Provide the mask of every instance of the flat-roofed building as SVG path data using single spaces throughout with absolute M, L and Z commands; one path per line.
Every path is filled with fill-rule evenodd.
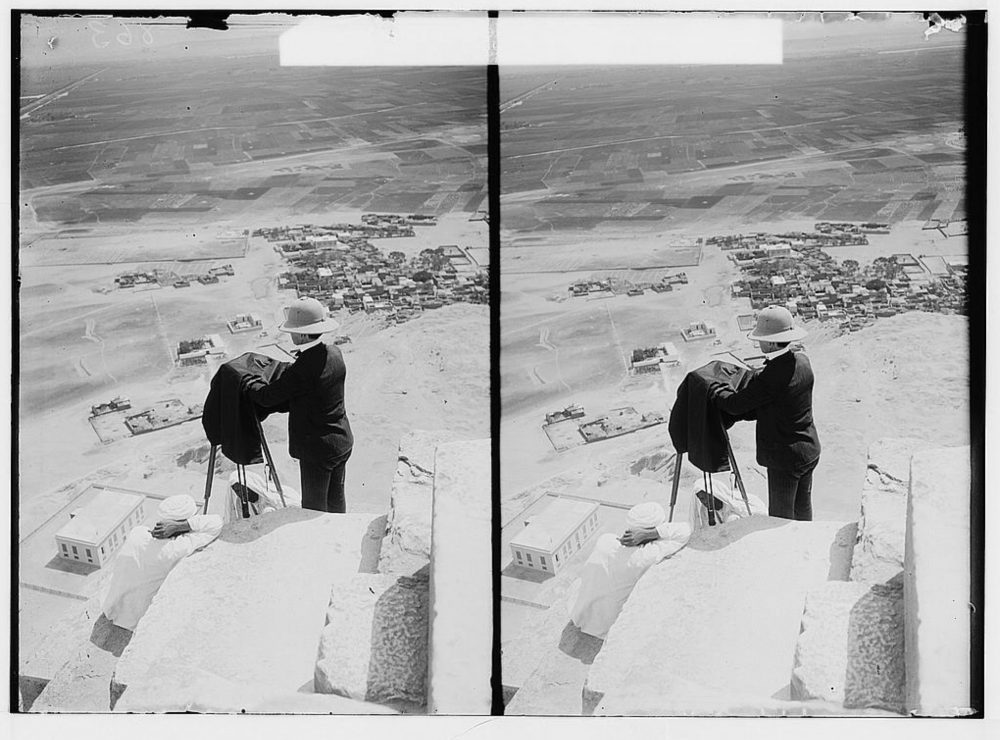
M 209 334 L 198 339 L 194 339 L 181 341 L 178 345 L 177 362 L 182 365 L 199 364 L 207 364 L 207 356 L 225 356 L 225 349 L 221 337 L 217 334 Z
M 207 349 L 209 354 L 214 355 L 225 355 L 225 349 L 223 341 L 219 334 L 210 334 L 205 337 L 210 345 Z
M 511 553 L 516 565 L 554 574 L 560 570 L 573 555 L 581 549 L 586 541 L 597 530 L 599 504 L 587 501 L 557 498 L 545 510 L 529 519 L 524 529 L 516 534 L 510 543 Z
M 633 349 L 630 365 L 631 370 L 633 374 L 642 374 L 662 371 L 662 366 L 675 367 L 680 364 L 679 353 L 674 343 L 666 342 L 654 347 L 640 348 Z
M 716 330 L 714 326 L 707 322 L 692 322 L 687 328 L 680 330 L 685 341 L 694 341 L 712 338 L 714 339 L 716 335 Z
M 953 272 L 958 271 L 963 271 L 967 270 L 968 264 L 968 254 L 964 255 L 959 255 L 947 256 L 943 258 L 948 266 Z
M 768 258 L 781 257 L 790 257 L 792 252 L 791 245 L 783 242 L 780 242 L 775 244 L 764 246 L 763 250 Z
M 70 519 L 55 535 L 59 558 L 87 563 L 103 567 L 120 548 L 131 529 L 140 524 L 144 518 L 144 496 L 117 491 L 101 490 L 88 503 L 70 513 Z
M 263 325 L 262 320 L 257 314 L 252 313 L 248 314 L 239 314 L 233 319 L 226 323 L 230 333 L 238 333 L 257 330 L 261 329 Z
M 920 260 L 924 267 L 935 277 L 943 277 L 950 274 L 950 269 L 944 257 L 937 255 L 921 255 Z

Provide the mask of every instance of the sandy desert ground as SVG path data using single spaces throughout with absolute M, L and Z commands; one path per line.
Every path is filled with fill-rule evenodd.
M 502 519 L 502 646 L 515 685 L 523 678 L 515 668 L 532 662 L 523 655 L 524 630 L 535 631 L 549 608 L 561 609 L 572 602 L 574 582 L 601 532 L 622 533 L 624 508 L 650 500 L 669 508 L 673 449 L 665 424 L 556 453 L 541 428 L 545 413 L 575 401 L 594 414 L 622 405 L 667 413 L 684 371 L 710 358 L 710 352 L 729 346 L 742 356 L 752 350 L 730 316 L 718 324 L 725 345 L 692 350 L 677 339 L 686 363 L 664 375 L 613 380 L 572 390 L 562 389 L 552 400 L 505 416 L 501 425 Z M 856 333 L 840 336 L 815 322 L 805 343 L 815 374 L 814 414 L 823 449 L 814 477 L 813 500 L 815 520 L 846 521 L 858 519 L 869 445 L 883 437 L 909 436 L 943 447 L 969 443 L 968 322 L 964 316 L 912 312 L 881 321 Z M 512 566 L 508 543 L 527 517 L 545 507 L 549 493 L 615 504 L 601 506 L 599 529 L 553 578 L 532 578 L 534 573 Z M 754 424 L 738 422 L 729 433 L 748 493 L 767 501 L 766 470 L 755 462 Z M 686 461 L 682 472 L 674 521 L 688 521 L 691 485 L 702 476 Z M 733 477 L 721 473 L 714 478 L 733 487 Z M 619 362 L 609 347 L 608 364 Z M 715 316 L 726 312 L 725 306 L 710 311 Z
M 518 464 L 502 464 L 503 494 L 505 498 L 541 480 L 604 454 L 605 446 L 627 442 L 603 442 L 559 452 L 553 450 L 541 428 L 545 413 L 577 402 L 592 414 L 625 405 L 666 414 L 672 406 L 677 385 L 686 372 L 710 360 L 757 355 L 757 349 L 737 327 L 736 316 L 753 312 L 747 299 L 734 299 L 727 287 L 740 273 L 720 248 L 706 245 L 701 266 L 684 269 L 690 281 L 668 293 L 602 298 L 566 297 L 566 287 L 581 274 L 504 276 L 501 368 L 503 385 L 502 458 Z M 907 378 L 918 385 L 935 379 L 956 392 L 967 386 L 967 334 L 962 317 L 927 314 L 910 314 L 878 321 L 874 327 L 846 336 L 819 321 L 806 322 L 811 334 L 804 343 L 817 375 L 815 397 L 817 424 L 826 450 L 816 483 L 817 518 L 851 518 L 856 515 L 860 488 L 842 484 L 843 476 L 860 480 L 866 446 L 876 434 L 911 429 L 926 403 L 912 401 L 923 394 L 902 390 Z M 965 238 L 945 238 L 937 232 L 921 231 L 918 224 L 903 223 L 889 235 L 872 235 L 867 253 L 865 247 L 829 250 L 836 258 L 864 260 L 898 252 L 951 255 L 965 253 Z M 662 374 L 638 377 L 627 375 L 627 355 L 633 347 L 646 346 L 671 341 L 681 352 L 681 365 Z M 942 399 L 940 412 L 953 421 L 940 427 L 947 438 L 961 440 L 968 413 L 962 399 L 933 392 Z M 678 330 L 702 319 L 716 325 L 719 341 L 684 342 Z M 755 468 L 751 425 L 737 425 L 732 438 L 741 462 Z M 927 352 L 938 340 L 918 340 L 920 330 L 946 337 L 948 325 L 962 332 L 951 341 L 954 351 Z M 758 231 L 781 231 L 795 224 L 758 224 Z M 863 389 L 865 402 L 845 400 L 853 389 Z M 641 434 L 657 434 L 669 446 L 665 426 Z M 905 327 L 906 340 L 897 340 L 893 325 Z
M 173 343 L 182 336 L 225 331 L 221 320 L 230 313 L 256 311 L 263 316 L 270 336 L 223 334 L 230 358 L 263 343 L 291 344 L 274 331 L 283 306 L 295 296 L 274 289 L 275 252 L 264 246 L 236 265 L 237 276 L 217 285 L 198 286 L 182 297 L 170 288 L 157 291 L 156 308 L 148 296 L 101 296 L 110 306 L 65 322 L 65 339 L 54 359 L 41 350 L 21 357 L 40 357 L 36 365 L 23 365 L 24 378 L 37 377 L 42 387 L 22 381 L 22 399 L 26 408 L 19 430 L 19 536 L 25 539 L 92 482 L 161 495 L 188 493 L 200 500 L 204 491 L 209 447 L 199 420 L 145 435 L 102 444 L 87 421 L 90 406 L 120 394 L 130 396 L 134 406 L 173 396 L 197 404 L 206 396 L 212 368 L 174 368 L 163 334 L 169 332 Z M 451 429 L 469 439 L 489 436 L 489 370 L 488 307 L 457 303 L 385 331 L 364 318 L 345 317 L 343 329 L 355 339 L 342 347 L 348 369 L 347 406 L 356 440 L 346 479 L 349 512 L 387 512 L 399 438 L 412 429 Z M 22 588 L 19 604 L 25 651 L 71 603 L 57 597 Z M 299 488 L 297 463 L 287 455 L 287 417 L 275 414 L 263 423 L 282 482 Z M 115 330 L 98 321 L 92 330 L 105 340 L 104 354 L 113 358 L 106 370 L 99 352 L 85 336 L 86 322 L 124 311 L 138 316 L 130 331 Z M 223 458 L 215 487 L 217 498 L 233 465 Z M 96 372 L 83 378 L 73 370 L 78 357 Z M 58 393 L 53 391 L 52 376 L 67 378 Z M 45 338 L 44 331 L 24 339 L 35 342 Z M 130 359 L 117 356 L 122 347 L 133 353 Z M 79 294 L 90 300 L 85 288 Z
M 20 440 L 21 528 L 27 532 L 47 508 L 42 499 L 94 471 L 127 467 L 136 458 L 191 446 L 190 424 L 102 446 L 87 421 L 90 406 L 120 394 L 131 397 L 134 409 L 161 398 L 176 397 L 190 404 L 203 401 L 213 368 L 177 368 L 173 360 L 178 340 L 210 333 L 221 334 L 230 358 L 261 344 L 289 341 L 275 330 L 293 293 L 277 289 L 276 278 L 283 261 L 263 240 L 254 239 L 245 259 L 230 260 L 237 274 L 212 285 L 194 284 L 186 289 L 115 290 L 112 277 L 131 265 L 26 268 L 22 272 L 20 348 L 22 377 Z M 356 339 L 343 347 L 349 370 L 349 409 L 363 427 L 363 417 L 389 409 L 405 409 L 443 391 L 453 406 L 417 409 L 404 424 L 379 422 L 372 425 L 381 439 L 411 423 L 478 429 L 484 436 L 488 431 L 487 381 L 477 394 L 464 389 L 465 377 L 456 381 L 464 391 L 453 399 L 446 390 L 452 370 L 486 378 L 488 363 L 488 320 L 485 306 L 452 306 L 379 334 L 379 324 L 345 314 L 343 331 Z M 458 217 L 421 232 L 419 238 L 393 240 L 392 248 L 416 251 L 432 243 L 479 243 L 484 240 L 485 224 Z M 269 336 L 250 333 L 231 335 L 224 322 L 237 313 L 259 313 Z M 388 489 L 358 497 L 358 505 L 377 510 L 388 502 Z M 407 357 L 408 378 L 394 378 L 394 357 Z M 381 488 L 356 471 L 366 491 Z M 392 442 L 384 464 L 393 467 Z M 384 394 L 406 391 L 404 398 L 390 398 Z M 421 389 L 433 377 L 440 385 Z M 435 353 L 447 356 L 447 370 Z M 365 368 L 364 372 L 350 373 L 352 367 Z M 382 446 L 373 455 L 386 453 Z M 47 463 L 58 458 L 58 467 Z

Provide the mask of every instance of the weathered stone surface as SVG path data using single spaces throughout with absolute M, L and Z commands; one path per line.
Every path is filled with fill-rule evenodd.
M 880 439 L 870 445 L 868 452 L 868 470 L 877 472 L 877 478 L 866 477 L 866 481 L 881 488 L 906 494 L 910 473 L 910 460 L 916 452 L 932 448 L 933 444 L 924 439 L 913 437 L 892 437 Z
M 91 629 L 79 644 L 69 653 L 69 657 L 29 707 L 32 712 L 106 712 L 111 708 L 110 691 L 110 682 L 116 663 L 132 636 L 131 631 L 118 627 L 102 615 L 90 625 Z
M 708 716 L 720 714 L 718 693 L 725 692 L 726 715 L 738 717 L 884 716 L 898 718 L 898 714 L 876 709 L 852 710 L 822 700 L 798 701 L 768 697 L 756 692 L 719 688 L 715 685 L 707 685 L 688 680 L 680 676 L 667 676 L 663 684 L 653 685 L 648 680 L 650 657 L 647 661 L 637 665 L 624 677 L 620 686 L 598 703 L 593 712 L 594 716 L 651 716 L 668 715 Z
M 101 614 L 101 599 L 98 594 L 85 602 L 79 602 L 77 607 L 60 619 L 37 650 L 21 662 L 18 672 L 19 687 L 24 705 L 28 710 L 45 687 L 89 639 L 94 626 Z
M 808 593 L 802 618 L 802 629 L 796 646 L 791 685 L 791 698 L 801 700 L 822 700 L 849 708 L 875 707 L 898 713 L 904 712 L 905 674 L 903 634 L 902 577 L 899 573 L 890 583 L 830 582 Z
M 428 709 L 431 713 L 462 714 L 489 714 L 491 703 L 492 633 L 492 611 L 491 447 L 488 439 L 469 442 L 455 442 L 439 446 L 436 453 L 433 516 L 433 558 L 431 564 L 431 622 Z
M 407 434 L 400 440 L 397 466 L 393 481 L 389 516 L 378 567 L 379 573 L 412 574 L 429 563 L 431 551 L 431 519 L 433 492 L 434 455 L 437 445 L 455 440 L 455 434 L 449 431 L 415 431 Z
M 685 549 L 647 571 L 637 584 L 591 667 L 584 690 L 584 713 L 601 704 L 610 715 L 625 707 L 640 714 L 757 714 L 770 702 L 788 698 L 789 678 L 806 592 L 830 580 L 846 580 L 857 525 L 834 522 L 800 522 L 756 516 L 697 531 Z
M 858 537 L 852 561 L 851 581 L 886 582 L 898 574 L 903 567 L 906 515 L 906 501 L 909 478 L 909 460 L 916 451 L 928 448 L 928 442 L 915 438 L 885 438 L 872 444 L 868 453 L 868 465 L 862 493 Z
M 227 524 L 218 540 L 178 564 L 163 584 L 115 668 L 111 699 L 116 700 L 122 691 L 136 689 L 137 696 L 149 698 L 150 704 L 129 700 L 132 711 L 181 711 L 170 695 L 156 699 L 160 676 L 173 665 L 181 672 L 204 670 L 240 685 L 270 694 L 291 694 L 312 683 L 318 643 L 333 583 L 357 572 L 364 561 L 377 562 L 377 549 L 383 530 L 371 515 L 325 514 L 294 507 Z
M 851 571 L 851 580 L 861 582 L 885 582 L 899 574 L 903 567 L 906 512 L 906 495 L 885 491 L 873 490 L 866 487 L 862 492 L 858 539 L 854 553 Z
M 225 679 L 207 670 L 174 665 L 161 671 L 156 682 L 129 689 L 114 708 L 116 712 L 149 711 L 148 707 L 154 705 L 166 705 L 177 708 L 171 711 L 211 713 L 239 713 L 350 714 L 395 714 L 391 708 L 334 695 L 299 692 L 281 692 L 271 691 Z
M 970 508 L 971 480 L 970 447 L 932 449 L 913 456 L 910 472 L 904 578 L 906 675 L 906 707 L 908 712 L 922 716 L 957 716 L 971 713 L 970 702 Z
M 403 703 L 417 707 L 426 705 L 426 693 L 429 593 L 427 568 L 412 577 L 377 574 L 360 574 L 334 583 L 320 643 L 314 678 L 314 691 L 324 694 L 336 694 L 358 700 L 394 704 Z
M 548 608 L 537 609 L 515 633 L 505 627 L 501 632 L 501 661 L 503 685 L 508 692 L 518 692 L 527 685 L 529 678 L 559 643 L 564 629 L 569 621 L 569 605 L 578 589 L 569 587 L 561 590 Z M 516 706 L 508 702 L 504 714 L 512 713 L 511 706 L 517 707 L 528 699 L 526 694 L 518 698 Z M 577 695 L 574 699 L 574 714 L 578 703 Z M 531 712 L 517 712 L 527 714 Z
M 543 639 L 530 641 L 537 650 L 533 669 L 507 703 L 504 711 L 504 715 L 547 716 L 575 715 L 580 713 L 580 695 L 591 664 L 603 644 L 602 640 L 583 633 L 569 621 L 565 603 L 551 606 L 543 622 L 537 625 Z M 505 687 L 512 687 L 505 673 L 503 677 Z

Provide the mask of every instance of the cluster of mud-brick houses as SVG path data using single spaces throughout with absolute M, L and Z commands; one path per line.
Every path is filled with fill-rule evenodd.
M 219 283 L 219 277 L 232 276 L 236 273 L 231 263 L 210 268 L 200 274 L 179 274 L 174 270 L 157 268 L 150 271 L 138 270 L 124 273 L 114 278 L 118 288 L 164 287 L 185 288 L 191 286 L 192 282 L 198 282 L 205 285 Z
M 279 287 L 295 290 L 299 296 L 314 297 L 328 305 L 331 310 L 346 309 L 351 312 L 362 311 L 378 315 L 391 323 L 403 322 L 427 310 L 458 302 L 484 303 L 488 301 L 488 275 L 466 250 L 456 244 L 423 249 L 417 256 L 408 257 L 401 251 L 384 252 L 371 243 L 370 239 L 414 236 L 413 225 L 433 225 L 432 217 L 364 214 L 361 224 L 304 225 L 256 230 L 253 234 L 267 239 L 287 260 L 290 269 L 279 276 Z
M 966 257 L 922 256 L 918 258 L 902 253 L 874 259 L 871 264 L 863 265 L 852 259 L 839 261 L 823 250 L 826 237 L 859 236 L 852 232 L 828 232 L 777 234 L 758 233 L 731 237 L 711 237 L 705 241 L 733 251 L 730 257 L 744 276 L 732 285 L 733 296 L 749 298 L 752 308 L 758 309 L 774 304 L 783 304 L 803 318 L 838 322 L 844 330 L 855 331 L 879 318 L 913 310 L 948 313 L 966 313 L 965 284 Z M 817 224 L 817 228 L 835 226 L 843 224 Z M 882 224 L 868 224 L 873 229 Z

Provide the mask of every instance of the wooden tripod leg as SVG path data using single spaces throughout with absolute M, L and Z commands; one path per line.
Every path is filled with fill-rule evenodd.
M 241 515 L 245 520 L 250 518 L 246 472 L 245 466 L 241 465 L 237 465 L 238 478 L 240 489 Z
M 671 485 L 672 485 L 668 522 L 672 522 L 673 515 L 678 493 L 679 483 L 682 465 L 683 453 L 679 452 L 675 452 L 675 461 L 673 469 Z
M 205 489 L 203 509 L 202 513 L 207 515 L 209 501 L 213 483 L 217 449 L 217 445 L 210 445 L 210 452 L 208 464 L 208 469 Z
M 728 457 L 735 481 L 740 492 L 747 510 L 748 516 L 752 514 L 751 508 L 749 502 L 742 477 L 729 438 L 728 433 L 725 433 Z
M 708 523 L 711 528 L 717 525 L 715 507 L 715 500 L 712 482 L 712 474 L 707 472 L 703 472 L 703 482 L 704 490 L 708 498 L 708 504 L 706 507 L 708 518 Z
M 260 421 L 255 415 L 255 420 L 257 425 L 261 446 L 273 481 L 282 503 L 283 507 L 287 507 L 283 492 L 266 438 Z

